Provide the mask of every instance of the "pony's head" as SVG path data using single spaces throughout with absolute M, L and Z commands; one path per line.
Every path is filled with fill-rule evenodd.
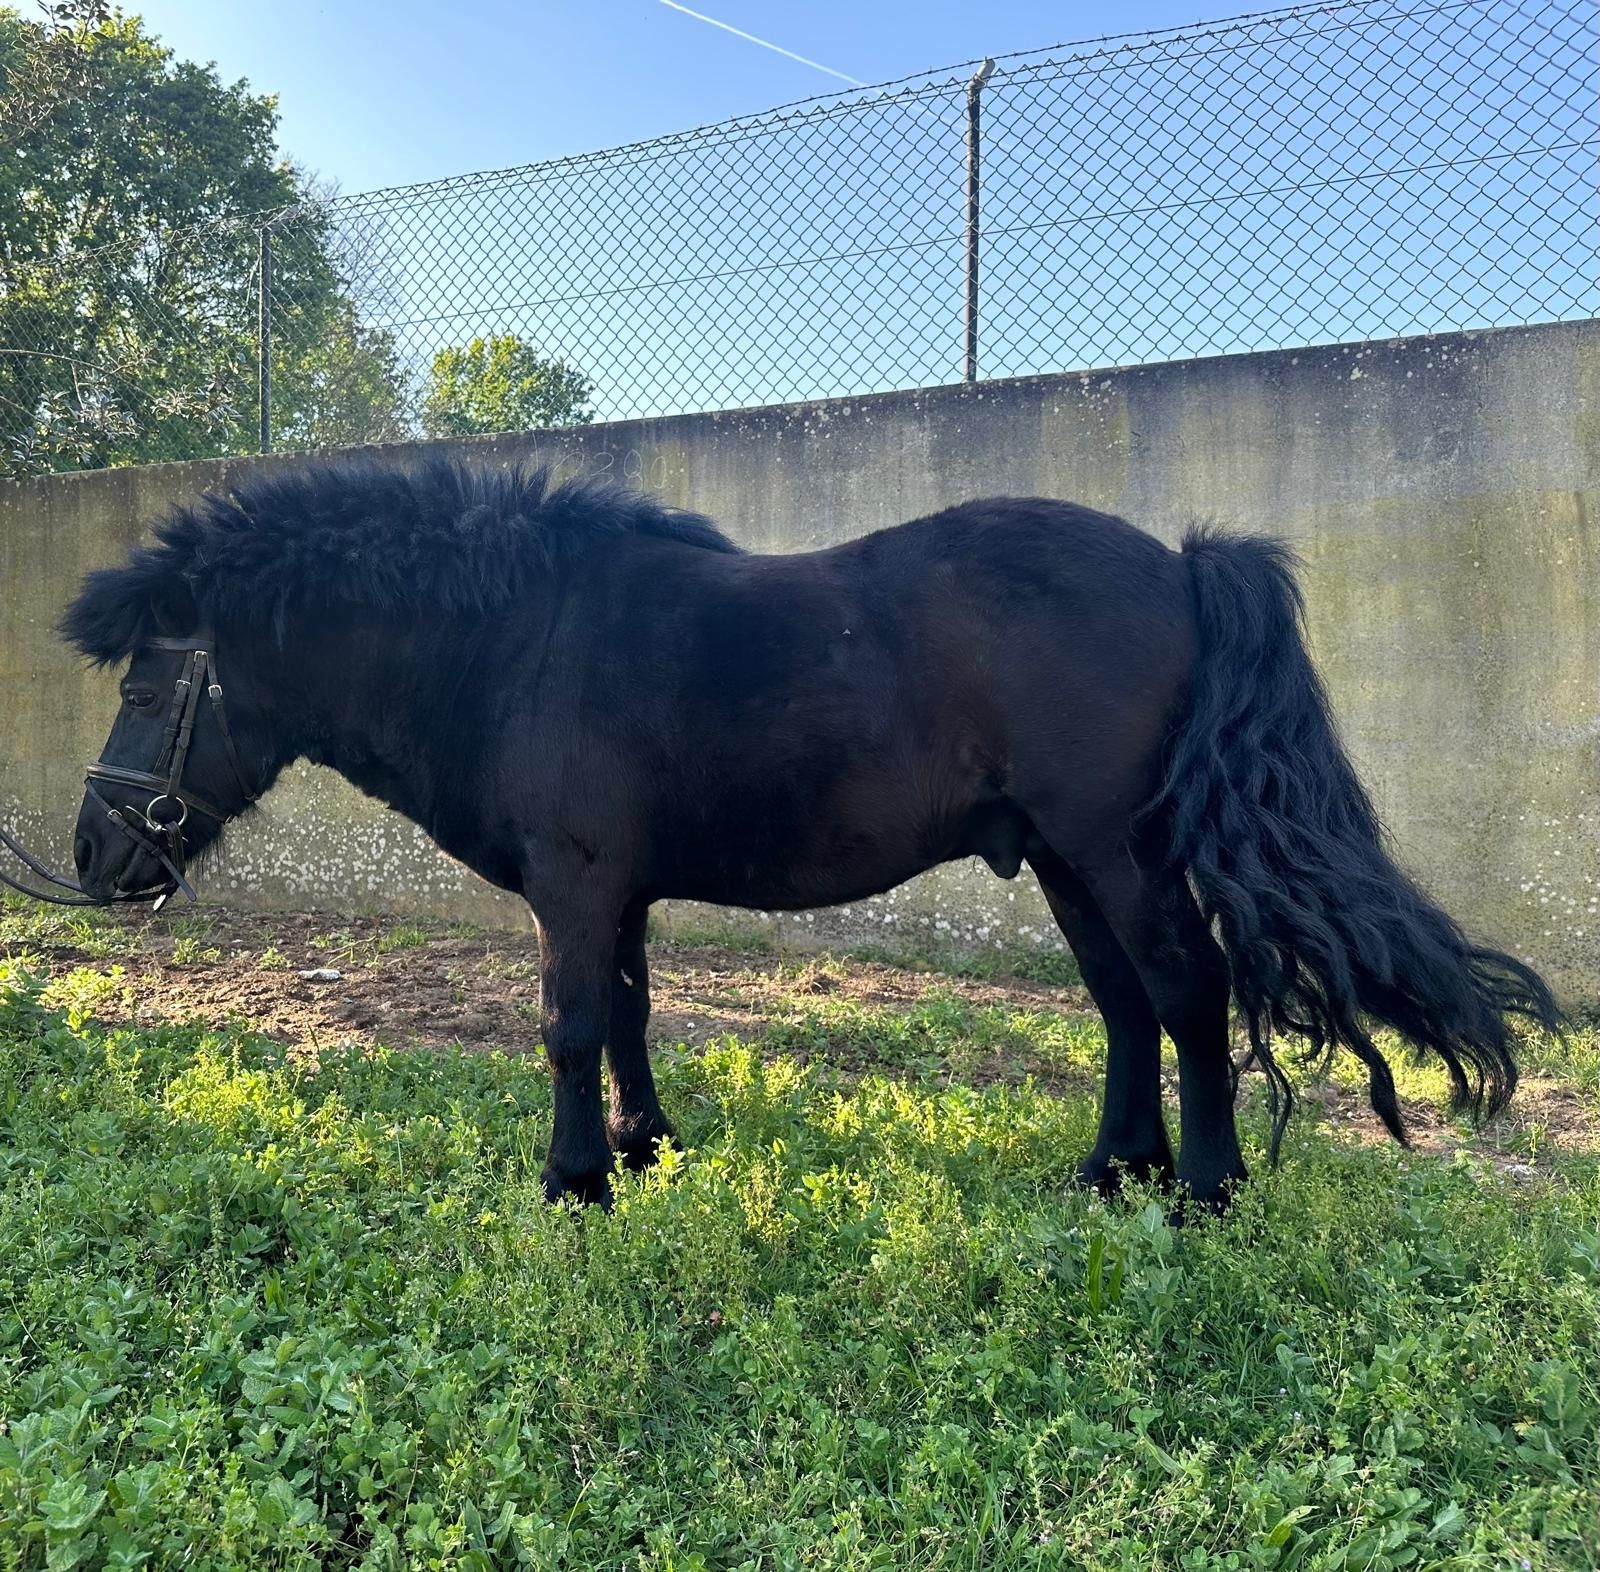
M 62 631 L 81 651 L 99 664 L 129 662 L 120 683 L 121 705 L 99 759 L 89 767 L 74 840 L 74 858 L 83 891 L 103 901 L 186 888 L 184 867 L 218 841 L 224 823 L 250 806 L 265 780 L 265 715 L 247 680 L 225 688 L 217 637 L 190 584 L 169 551 L 152 547 L 135 552 L 125 566 L 91 574 L 62 620 Z

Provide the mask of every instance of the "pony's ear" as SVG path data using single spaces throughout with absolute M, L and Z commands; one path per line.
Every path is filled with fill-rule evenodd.
M 199 632 L 199 613 L 192 587 L 187 578 L 177 575 L 173 575 L 160 581 L 154 588 L 150 604 L 154 633 L 163 637 L 181 637 Z
M 65 639 L 96 664 L 111 664 L 126 658 L 154 636 L 181 636 L 198 631 L 199 614 L 191 584 L 156 552 L 148 549 L 136 551 L 124 567 L 99 570 L 86 576 L 79 593 L 60 618 L 58 630 Z

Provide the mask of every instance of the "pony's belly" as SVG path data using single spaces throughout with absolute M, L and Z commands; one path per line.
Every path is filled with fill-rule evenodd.
M 896 828 L 874 836 L 860 836 L 846 844 L 821 844 L 800 835 L 770 846 L 744 848 L 744 856 L 730 856 L 728 846 L 710 850 L 698 861 L 691 858 L 663 896 L 755 910 L 800 910 L 850 903 L 883 893 L 940 864 L 970 856 L 981 857 L 999 877 L 1010 879 L 1019 873 L 1031 828 L 1027 818 L 1007 799 L 982 800 L 953 823 Z

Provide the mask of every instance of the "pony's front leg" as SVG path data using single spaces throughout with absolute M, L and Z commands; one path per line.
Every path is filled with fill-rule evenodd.
M 551 1143 L 542 1176 L 546 1197 L 553 1202 L 568 1194 L 582 1201 L 609 1205 L 612 1158 L 601 1091 L 601 1062 L 610 1014 L 616 927 L 615 917 L 599 923 L 570 913 L 559 918 L 536 914 L 541 954 L 541 1007 L 544 1041 L 551 1068 L 554 1092 L 554 1115 Z

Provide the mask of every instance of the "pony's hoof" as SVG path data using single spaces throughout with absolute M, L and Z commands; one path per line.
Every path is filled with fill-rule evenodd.
M 597 1205 L 608 1212 L 612 1205 L 611 1178 L 609 1168 L 582 1174 L 564 1174 L 547 1164 L 541 1176 L 546 1201 L 554 1204 L 569 1196 L 582 1205 Z
M 1075 1181 L 1079 1186 L 1095 1190 L 1107 1200 L 1117 1198 L 1128 1178 L 1168 1190 L 1175 1182 L 1174 1165 L 1169 1155 L 1128 1159 L 1092 1153 L 1076 1170 Z
M 676 1140 L 675 1132 L 670 1124 L 663 1120 L 649 1125 L 625 1125 L 613 1124 L 608 1127 L 608 1137 L 611 1148 L 622 1159 L 624 1167 L 631 1172 L 640 1172 L 654 1165 L 659 1160 L 659 1142 Z
M 1215 1176 L 1179 1177 L 1180 1193 L 1169 1219 L 1175 1226 L 1182 1226 L 1185 1221 L 1197 1221 L 1205 1217 L 1220 1217 L 1226 1213 L 1234 1196 L 1249 1177 L 1242 1165 L 1237 1171 Z

